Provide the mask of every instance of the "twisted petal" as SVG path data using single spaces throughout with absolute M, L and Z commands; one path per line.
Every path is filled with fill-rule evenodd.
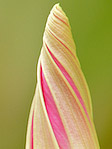
M 83 74 L 81 70 L 80 64 L 77 57 L 75 44 L 72 37 L 71 30 L 68 19 L 58 4 L 56 4 L 51 11 L 47 21 L 43 38 L 43 44 L 38 64 L 37 77 L 38 82 L 30 113 L 27 132 L 26 145 L 26 149 L 59 149 L 57 148 L 66 149 L 75 149 L 73 148 L 80 149 L 98 149 L 99 146 L 94 126 L 93 121 L 92 108 L 90 94 Z

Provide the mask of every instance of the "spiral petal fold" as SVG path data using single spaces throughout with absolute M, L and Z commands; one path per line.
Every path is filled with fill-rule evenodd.
M 43 38 L 43 44 L 40 56 L 38 63 L 37 76 L 37 80 L 38 80 L 34 98 L 32 104 L 29 119 L 27 131 L 26 144 L 26 149 L 71 149 L 99 149 L 99 145 L 94 125 L 93 120 L 92 108 L 91 99 L 88 87 L 84 76 L 82 72 L 80 64 L 76 54 L 76 47 L 74 41 L 72 37 L 71 28 L 67 17 L 59 5 L 60 4 L 56 4 L 52 9 L 49 16 L 47 21 Z

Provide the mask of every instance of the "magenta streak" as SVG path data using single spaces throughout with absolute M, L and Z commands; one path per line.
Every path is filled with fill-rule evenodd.
M 42 66 L 41 68 L 41 81 L 42 91 L 43 95 L 46 108 L 50 122 L 55 136 L 57 141 L 60 148 L 60 149 L 65 148 L 63 149 L 68 149 L 69 147 L 69 143 L 64 127 L 62 122 L 58 111 L 53 98 L 50 91 L 44 76 L 44 74 L 42 70 Z
M 59 39 L 49 30 L 50 33 L 63 45 L 70 53 L 75 59 L 77 61 L 75 56 L 67 46 Z
M 89 118 L 88 114 L 83 101 L 81 96 L 79 92 L 72 79 L 65 69 L 56 58 L 51 52 L 48 47 L 46 44 L 46 46 L 50 54 L 57 65 L 67 80 L 73 89 L 81 104 L 86 114 L 89 121 L 90 121 Z
M 66 25 L 68 26 L 68 24 L 63 20 L 54 13 L 53 14 L 54 16 Z
M 33 112 L 32 118 L 31 131 L 31 149 L 33 149 L 33 127 L 34 115 L 34 110 Z

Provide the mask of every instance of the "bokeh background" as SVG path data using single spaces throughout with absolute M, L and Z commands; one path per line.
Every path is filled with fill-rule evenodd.
M 0 0 L 0 149 L 25 149 L 25 137 L 26 133 L 27 123 L 29 112 L 35 89 L 36 83 L 36 69 L 39 55 L 42 45 L 42 38 L 47 17 L 52 7 L 55 3 L 59 2 L 69 18 L 72 29 L 73 36 L 75 40 L 77 47 L 77 53 L 80 60 L 83 71 L 85 75 L 90 88 L 92 98 L 94 114 L 94 119 L 99 140 L 102 149 L 112 149 L 112 1 L 110 0 L 57 0 Z

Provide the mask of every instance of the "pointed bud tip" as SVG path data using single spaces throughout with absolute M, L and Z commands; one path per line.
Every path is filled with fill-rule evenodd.
M 68 27 L 70 28 L 68 29 L 71 29 L 68 18 L 65 13 L 62 9 L 59 3 L 58 3 L 53 6 L 47 19 L 46 28 L 50 25 L 48 25 L 49 23 L 52 27 L 52 24 L 56 24 L 61 25 L 61 27 L 65 28 L 64 24 Z M 63 24 L 60 23 L 64 22 L 63 23 Z

